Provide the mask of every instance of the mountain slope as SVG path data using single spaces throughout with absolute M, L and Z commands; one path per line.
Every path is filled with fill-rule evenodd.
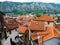
M 5 1 L 7 2 L 0 2 L 0 11 L 2 11 L 6 13 L 10 13 L 19 14 L 20 13 L 21 14 L 34 13 L 39 13 L 46 12 L 51 14 L 56 13 L 54 14 L 59 13 L 60 13 L 60 4 L 48 3 L 36 2 L 27 2 L 23 3 L 19 2 L 9 2 Z

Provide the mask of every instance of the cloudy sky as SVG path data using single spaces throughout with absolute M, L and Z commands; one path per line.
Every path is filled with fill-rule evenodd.
M 4 2 L 2 1 L 8 1 L 19 2 L 40 2 L 51 3 L 60 3 L 60 0 L 0 0 L 0 1 Z

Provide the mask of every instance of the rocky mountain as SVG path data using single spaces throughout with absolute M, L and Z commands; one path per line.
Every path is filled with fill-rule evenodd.
M 6 1 L 4 2 L 0 2 L 0 11 L 2 11 L 6 13 L 10 13 L 19 14 L 25 14 L 32 13 L 36 14 L 37 13 L 38 14 L 44 12 L 48 13 L 49 14 L 57 14 L 58 13 L 59 15 L 60 11 L 60 4 L 51 3 L 47 3 L 37 2 L 23 2 L 25 3 L 17 2 L 10 2 Z

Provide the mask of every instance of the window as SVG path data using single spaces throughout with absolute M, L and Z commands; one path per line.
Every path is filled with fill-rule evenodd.
M 37 25 L 40 23 L 36 22 Z
M 0 38 L 1 40 L 2 35 L 0 32 Z
M 48 23 L 49 25 L 49 22 Z

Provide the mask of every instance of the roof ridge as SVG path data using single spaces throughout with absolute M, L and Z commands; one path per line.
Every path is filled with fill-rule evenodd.
M 54 37 L 54 30 L 53 29 L 55 28 L 51 27 L 50 27 L 52 32 L 51 32 Z

